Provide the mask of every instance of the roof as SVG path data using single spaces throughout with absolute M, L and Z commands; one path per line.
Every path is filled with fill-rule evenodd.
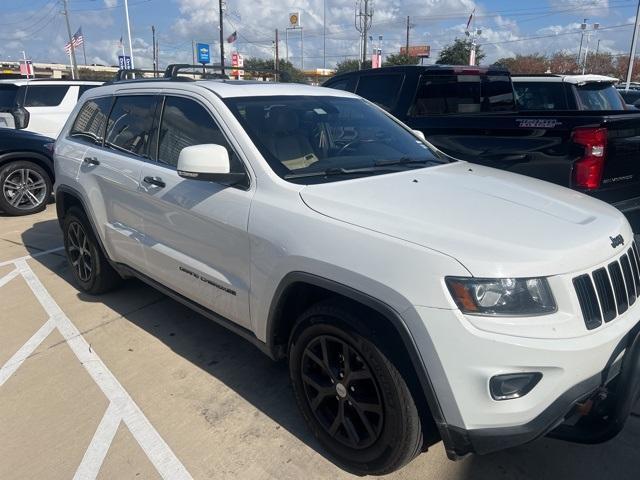
M 512 75 L 513 82 L 535 81 L 538 82 L 563 82 L 578 85 L 583 85 L 587 83 L 619 83 L 617 78 L 600 75 L 589 74 L 583 75 L 571 75 L 549 74 L 532 75 L 522 74 Z
M 0 80 L 0 84 L 11 84 L 19 86 L 24 85 L 32 84 L 43 85 L 101 85 L 105 82 L 99 81 L 77 80 L 44 79 L 37 78 L 39 79 L 6 79 Z
M 157 79 L 148 80 L 115 82 L 109 85 L 90 90 L 93 97 L 108 88 L 109 92 L 134 89 L 151 91 L 172 88 L 195 91 L 204 88 L 223 98 L 266 96 L 328 96 L 357 98 L 353 93 L 322 87 L 318 87 L 301 84 L 252 81 L 222 80 L 198 80 L 191 82 L 187 82 Z
M 509 71 L 505 67 L 495 65 L 487 66 L 453 65 L 446 65 L 435 64 L 431 65 L 408 65 L 388 66 L 375 69 L 366 69 L 347 72 L 331 77 L 331 79 L 336 78 L 362 74 L 382 74 L 390 72 L 408 72 L 413 71 L 446 74 L 476 74 L 480 73 L 485 74 L 489 72 L 508 75 Z

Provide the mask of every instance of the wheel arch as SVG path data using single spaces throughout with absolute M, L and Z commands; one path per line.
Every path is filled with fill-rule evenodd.
M 291 272 L 282 279 L 277 288 L 269 310 L 267 325 L 267 338 L 268 348 L 274 358 L 281 359 L 287 357 L 287 346 L 290 334 L 299 315 L 314 303 L 330 298 L 340 298 L 359 308 L 364 308 L 373 313 L 374 328 L 380 333 L 388 347 L 385 352 L 400 370 L 408 384 L 420 409 L 426 446 L 431 445 L 441 439 L 447 443 L 448 436 L 445 419 L 432 383 L 412 335 L 399 313 L 391 306 L 365 293 L 351 287 L 323 277 L 303 272 Z
M 0 154 L 0 166 L 1 166 L 14 161 L 30 161 L 40 166 L 46 171 L 50 178 L 52 185 L 55 180 L 55 174 L 52 160 L 44 154 L 32 151 L 14 151 L 9 153 Z

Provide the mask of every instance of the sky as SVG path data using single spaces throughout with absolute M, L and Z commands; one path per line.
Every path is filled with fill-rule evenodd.
M 410 45 L 431 45 L 432 62 L 444 45 L 465 36 L 465 27 L 470 14 L 474 11 L 474 28 L 483 30 L 477 41 L 487 55 L 486 62 L 518 54 L 536 53 L 547 54 L 558 51 L 577 52 L 580 44 L 580 25 L 585 17 L 590 31 L 595 23 L 601 24 L 598 32 L 589 39 L 591 52 L 600 41 L 599 50 L 621 55 L 629 53 L 637 4 L 636 0 L 369 0 L 373 7 L 371 33 L 377 48 L 380 34 L 383 55 L 397 53 L 406 40 L 406 16 L 410 16 Z M 288 46 L 284 40 L 290 12 L 299 12 L 304 36 L 304 68 L 332 68 L 339 61 L 358 58 L 359 35 L 354 26 L 355 0 L 225 0 L 224 36 L 238 31 L 238 40 L 232 44 L 224 43 L 228 63 L 231 51 L 238 51 L 246 57 L 274 58 L 275 28 L 280 30 L 279 54 L 283 59 L 287 50 L 294 65 L 302 67 L 300 31 L 290 32 Z M 192 63 L 192 41 L 210 43 L 214 60 L 219 55 L 218 0 L 128 0 L 135 67 L 150 68 L 152 63 L 151 26 L 156 28 L 161 66 L 171 63 Z M 61 0 L 2 0 L 0 8 L 0 60 L 16 60 L 22 57 L 22 51 L 35 62 L 69 63 L 63 47 L 68 40 Z M 87 64 L 115 65 L 122 51 L 119 41 L 122 36 L 128 52 L 124 0 L 68 0 L 72 33 L 81 27 L 84 34 Z M 85 62 L 81 48 L 77 53 L 79 65 Z

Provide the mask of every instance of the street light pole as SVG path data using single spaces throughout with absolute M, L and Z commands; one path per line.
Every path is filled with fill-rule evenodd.
M 128 4 L 128 0 L 124 0 L 125 13 L 127 28 L 129 48 L 130 55 L 131 67 L 132 69 L 135 68 L 134 63 L 134 58 L 132 46 L 131 32 L 129 15 Z M 66 2 L 68 0 L 65 0 L 65 4 Z
M 640 0 L 639 0 L 637 9 L 636 14 L 633 37 L 628 67 L 626 83 L 625 91 L 629 91 L 633 71 L 637 41 L 638 33 L 638 23 L 640 15 Z

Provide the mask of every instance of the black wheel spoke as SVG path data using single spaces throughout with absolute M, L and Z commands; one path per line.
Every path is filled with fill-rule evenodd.
M 309 342 L 302 355 L 301 378 L 308 406 L 320 424 L 331 437 L 349 448 L 362 449 L 369 447 L 377 440 L 381 432 L 384 419 L 383 414 L 382 398 L 375 377 L 358 352 L 347 342 L 334 336 L 322 335 Z

